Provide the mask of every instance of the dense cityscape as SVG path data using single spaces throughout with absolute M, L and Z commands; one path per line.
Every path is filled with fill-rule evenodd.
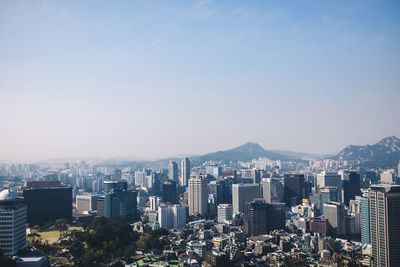
M 305 160 L 295 159 L 277 160 L 261 157 L 246 161 L 206 161 L 196 165 L 187 157 L 180 160 L 163 160 L 164 166 L 157 169 L 129 167 L 139 163 L 122 162 L 92 163 L 85 161 L 62 163 L 20 164 L 1 164 L 0 184 L 3 189 L 0 194 L 0 206 L 2 266 L 204 266 L 400 266 L 399 212 L 400 200 L 400 161 L 397 169 L 367 168 L 360 167 L 360 162 L 340 159 L 323 159 Z M 229 151 L 219 152 L 220 158 L 235 151 L 238 157 L 250 157 L 260 146 L 249 143 Z M 390 137 L 378 142 L 388 149 L 399 151 L 399 138 Z
M 400 0 L 252 0 L 118 0 L 0 0 L 0 267 L 400 267 Z

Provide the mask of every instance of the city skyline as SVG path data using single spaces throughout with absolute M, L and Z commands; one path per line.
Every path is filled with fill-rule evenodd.
M 57 158 L 90 158 L 136 157 L 140 159 L 154 159 L 180 155 L 200 154 L 232 148 L 247 142 L 255 142 L 267 149 L 277 149 L 319 154 L 336 153 L 349 144 L 371 144 L 387 136 L 400 136 L 400 126 L 396 114 L 400 114 L 399 68 L 400 6 L 397 1 L 344 1 L 314 3 L 310 9 L 302 3 L 284 2 L 264 2 L 206 1 L 158 3 L 121 2 L 117 5 L 105 2 L 0 1 L 0 35 L 5 37 L 0 44 L 0 100 L 0 122 L 3 131 L 0 140 L 0 161 L 34 161 Z

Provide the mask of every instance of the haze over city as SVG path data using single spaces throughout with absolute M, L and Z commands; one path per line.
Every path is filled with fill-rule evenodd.
M 53 158 L 80 157 L 109 157 L 130 156 L 147 159 L 186 154 L 200 154 L 234 147 L 249 141 L 258 143 L 266 148 L 325 154 L 337 152 L 349 144 L 369 144 L 391 135 L 400 136 L 399 114 L 400 54 L 400 4 L 396 1 L 315 1 L 311 8 L 303 1 L 256 2 L 234 1 L 122 1 L 117 4 L 104 1 L 0 1 L 0 126 L 0 160 L 31 161 Z

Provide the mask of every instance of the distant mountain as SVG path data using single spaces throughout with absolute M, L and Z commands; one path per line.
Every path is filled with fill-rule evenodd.
M 323 156 L 324 155 L 312 154 L 308 153 L 298 152 L 283 150 L 269 150 L 272 152 L 291 158 L 301 159 L 308 160 L 315 160 L 322 159 L 327 157 L 327 155 Z
M 271 159 L 278 160 L 285 160 L 295 158 L 290 156 L 285 155 L 271 151 L 265 149 L 256 143 L 249 142 L 242 145 L 232 149 L 210 153 L 204 155 L 191 157 L 191 160 L 197 163 L 199 162 L 212 161 L 222 161 L 226 162 L 235 161 L 251 161 L 252 159 L 256 159 L 260 157 L 267 157 Z
M 350 145 L 346 147 L 335 156 L 334 159 L 354 161 L 359 161 L 361 166 L 374 168 L 378 167 L 383 168 L 395 168 L 400 160 L 400 139 L 395 136 L 391 136 L 385 138 L 381 140 L 375 144 L 370 145 L 370 144 L 361 146 L 357 145 Z

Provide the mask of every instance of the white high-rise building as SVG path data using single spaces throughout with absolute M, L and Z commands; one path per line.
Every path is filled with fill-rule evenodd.
M 134 175 L 135 177 L 135 186 L 139 186 L 145 188 L 147 185 L 147 173 L 145 171 L 141 170 L 137 171 L 136 171 Z
M 158 208 L 158 221 L 160 225 L 160 227 L 164 228 L 168 230 L 171 229 L 178 229 L 184 227 L 186 223 L 186 209 L 184 206 L 178 205 L 160 205 Z
M 230 204 L 219 204 L 217 208 L 217 220 L 222 223 L 226 221 L 232 220 L 233 210 L 232 205 Z
M 189 208 L 189 215 L 199 214 L 202 215 L 206 215 L 207 213 L 207 205 L 208 201 L 207 184 L 206 179 L 202 176 L 198 175 L 198 176 L 190 178 L 189 181 L 188 202 Z
M 342 177 L 336 172 L 325 172 L 325 171 L 318 174 L 317 175 L 317 186 L 316 186 L 318 193 L 321 188 L 322 188 L 330 186 L 331 187 L 336 187 L 337 189 L 337 198 L 338 202 L 342 202 Z
M 177 183 L 179 183 L 179 179 L 178 166 L 176 162 L 174 161 L 170 161 L 168 165 L 168 178 L 176 182 Z
M 185 158 L 181 160 L 181 167 L 180 184 L 182 186 L 186 186 L 188 185 L 188 181 L 190 178 L 190 171 L 191 173 L 190 164 L 190 160 L 187 158 Z
M 18 251 L 27 247 L 26 236 L 27 209 L 23 202 L 23 198 L 17 198 L 16 192 L 7 189 L 0 192 L 0 248 L 4 253 L 6 255 L 15 255 Z
M 245 204 L 250 202 L 259 197 L 260 193 L 259 185 L 257 184 L 233 184 L 232 187 L 232 199 L 233 213 L 244 212 Z

